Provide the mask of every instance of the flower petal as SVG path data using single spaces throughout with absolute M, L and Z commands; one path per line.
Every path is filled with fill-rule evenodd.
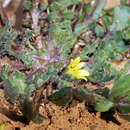
M 77 66 L 80 62 L 80 57 L 78 57 L 74 59 L 71 59 L 69 66 L 68 64 L 68 69 L 71 68 L 73 68 Z
M 71 64 L 76 65 L 80 63 L 80 57 L 78 57 L 73 60 L 72 58 Z
M 85 70 L 84 71 L 83 69 L 79 71 L 80 75 L 83 76 L 89 76 L 89 72 Z
M 79 62 L 81 63 L 77 64 L 76 68 L 80 69 L 85 66 L 85 62 Z

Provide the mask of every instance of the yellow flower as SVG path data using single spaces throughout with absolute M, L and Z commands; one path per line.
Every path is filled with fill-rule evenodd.
M 73 78 L 78 79 L 82 79 L 87 80 L 87 76 L 89 76 L 89 72 L 82 68 L 85 67 L 85 62 L 80 62 L 81 58 L 80 60 L 80 57 L 77 57 L 77 58 L 71 60 L 69 66 L 68 64 L 66 73 L 72 76 Z

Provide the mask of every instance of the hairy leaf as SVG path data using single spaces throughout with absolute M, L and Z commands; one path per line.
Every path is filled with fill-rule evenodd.
M 130 74 L 127 75 L 122 77 L 118 80 L 116 80 L 112 89 L 110 96 L 111 99 L 117 101 L 115 100 L 119 101 L 117 100 L 124 98 L 128 96 L 130 92 Z
M 72 101 L 73 97 L 73 89 L 69 87 L 64 87 L 66 88 L 63 88 L 57 92 L 56 92 L 47 98 L 56 104 L 62 106 L 66 106 L 67 105 Z
M 26 95 L 25 90 L 25 89 L 27 86 L 25 83 L 25 79 L 23 78 L 23 74 L 21 72 L 17 71 L 18 72 L 13 72 L 15 73 L 11 76 L 8 76 L 8 78 L 4 80 L 4 85 L 5 97 L 12 102 L 16 102 L 18 101 L 20 96 L 22 95 Z
M 112 26 L 110 27 L 117 30 L 122 30 L 130 24 L 130 18 L 129 20 L 130 14 L 130 8 L 127 6 L 117 6 L 114 10 L 114 22 Z

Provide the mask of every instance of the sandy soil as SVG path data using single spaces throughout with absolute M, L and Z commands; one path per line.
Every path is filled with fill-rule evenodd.
M 46 118 L 43 123 L 39 124 L 36 124 L 32 122 L 28 123 L 30 124 L 25 124 L 25 120 L 21 117 L 17 117 L 16 115 L 11 112 L 15 109 L 11 106 L 9 104 L 3 97 L 4 96 L 3 92 L 4 91 L 0 89 L 0 124 L 5 124 L 5 130 L 130 130 L 130 123 L 126 121 L 121 119 L 115 115 L 116 118 L 115 119 L 110 117 L 110 113 L 111 112 L 102 114 L 98 113 L 94 114 L 95 113 L 88 112 L 84 103 L 79 103 L 78 101 L 74 101 L 71 106 L 68 107 L 70 108 L 56 106 L 55 104 L 51 103 L 47 104 L 46 109 L 45 109 L 44 105 L 41 106 L 40 111 Z M 105 120 L 103 118 L 104 116 Z

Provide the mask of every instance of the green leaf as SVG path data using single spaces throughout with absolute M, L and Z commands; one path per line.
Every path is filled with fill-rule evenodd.
M 60 76 L 52 75 L 50 79 L 51 81 L 56 83 L 59 89 L 61 89 L 65 87 L 71 87 L 73 84 L 70 82 L 61 78 Z
M 63 7 L 60 3 L 56 2 L 51 5 L 51 10 L 52 12 L 60 10 L 61 7 Z
M 114 22 L 112 26 L 111 25 L 112 28 L 118 30 L 116 31 L 121 30 L 122 30 L 130 24 L 130 8 L 126 6 L 116 6 L 118 7 L 114 8 Z
M 57 11 L 62 10 L 68 7 L 68 6 L 76 4 L 80 1 L 82 0 L 59 0 L 51 4 L 51 8 L 50 6 L 51 11 Z
M 94 105 L 94 109 L 99 112 L 105 112 L 110 110 L 113 106 L 114 105 L 112 101 L 111 103 L 109 100 L 102 99 L 104 100 L 99 101 L 101 102 Z
M 99 37 L 102 36 L 103 36 L 104 32 L 104 31 L 103 27 L 102 27 L 98 25 L 97 24 L 95 28 L 95 32 L 98 38 L 99 35 Z
M 78 53 L 76 55 L 80 57 L 82 58 L 80 59 L 86 59 L 87 58 L 87 54 L 90 54 L 94 52 L 98 46 L 99 45 L 99 41 L 98 38 L 95 42 L 90 45 L 84 47 L 82 51 L 78 51 Z
M 74 29 L 74 35 L 78 37 L 79 35 L 85 31 L 86 31 L 86 27 L 85 27 L 81 24 L 76 24 L 75 28 Z
M 12 28 L 12 23 L 11 22 L 7 22 L 5 26 L 3 27 L 5 28 L 1 28 L 0 31 L 0 55 L 2 55 L 2 57 L 5 52 L 11 54 L 11 55 L 15 53 L 11 50 L 11 48 L 12 50 L 11 45 L 13 45 L 14 41 L 18 35 L 18 32 L 14 31 Z
M 20 55 L 21 56 L 19 56 L 22 61 L 23 61 L 25 65 L 30 66 L 31 66 L 35 63 L 33 59 L 32 60 L 32 55 L 35 53 L 32 51 L 28 51 L 30 50 L 23 49 L 22 51 L 21 49 Z
M 43 2 L 45 3 L 40 4 L 40 9 L 42 10 L 46 10 L 48 6 L 48 2 Z
M 118 115 L 122 118 L 128 121 L 130 121 L 130 104 L 121 104 L 123 105 L 119 104 L 116 108 L 117 112 Z
M 47 71 L 48 76 L 49 75 L 52 75 L 53 72 L 54 74 L 55 70 L 54 66 L 48 66 L 46 71 Z
M 110 89 L 106 87 L 107 88 L 103 88 L 102 91 L 102 95 L 107 98 L 109 97 Z
M 89 91 L 87 89 L 79 88 L 74 91 L 74 96 L 75 98 L 80 100 L 83 101 L 83 100 L 89 102 L 89 104 L 95 105 L 94 106 L 94 108 L 96 111 L 103 112 L 110 110 L 114 105 L 113 102 L 109 101 L 109 100 L 102 96 Z
M 40 114 L 38 112 L 35 108 L 35 107 L 31 101 L 27 98 L 23 101 L 25 102 L 21 104 L 21 110 L 24 115 L 27 119 L 28 121 L 32 121 L 31 120 L 36 123 L 42 123 L 45 118 Z
M 118 100 L 124 97 L 127 97 L 129 95 L 130 91 L 130 74 L 127 75 L 122 77 L 118 80 L 116 80 L 113 87 L 111 91 L 110 98 L 113 100 Z
M 53 43 L 56 48 L 61 48 L 64 44 L 68 43 L 68 42 L 72 44 L 71 42 L 73 41 L 73 35 L 72 30 L 70 25 L 70 21 L 65 21 L 62 23 L 55 23 L 50 25 L 49 28 L 49 33 L 52 40 L 53 41 L 55 42 Z
M 72 88 L 68 87 L 64 87 L 66 88 L 63 88 L 57 92 L 56 92 L 47 98 L 49 99 L 49 100 L 58 105 L 62 106 L 66 106 L 67 105 L 72 101 L 73 97 L 73 92 Z
M 1 78 L 4 80 L 8 78 L 8 74 L 10 70 L 10 67 L 8 65 L 4 65 L 6 66 L 3 66 L 1 73 Z
M 123 38 L 128 40 L 129 38 L 130 40 L 130 28 L 126 29 L 128 30 L 125 29 L 123 36 Z
M 73 46 L 73 44 L 69 42 L 65 44 L 64 45 L 62 48 L 61 52 L 61 56 L 62 60 L 65 59 L 69 58 L 71 54 L 70 55 L 71 49 Z
M 36 87 L 39 87 L 43 85 L 43 83 L 44 83 L 49 80 L 49 78 L 50 76 L 46 74 L 40 74 L 36 75 L 36 76 L 34 80 L 34 83 Z
M 93 100 L 92 96 L 93 96 L 91 92 L 90 93 L 87 89 L 79 88 L 77 89 L 75 89 L 74 92 L 74 97 L 79 100 L 82 101 L 88 100 L 89 101 L 92 103 L 94 102 L 91 100 Z
M 119 72 L 115 78 L 115 81 L 119 80 L 122 76 L 126 75 L 127 73 L 130 69 L 130 62 L 129 60 Z
M 33 6 L 32 2 L 28 1 L 24 1 L 23 6 L 25 9 L 29 10 L 33 8 Z
M 102 18 L 103 20 L 103 22 L 106 27 L 109 27 L 112 23 L 111 17 L 106 15 Z
M 65 80 L 63 80 L 59 78 L 58 83 L 58 88 L 61 88 L 59 89 L 66 87 L 72 86 L 72 83 Z
M 11 101 L 11 102 L 15 102 L 19 100 L 20 95 L 26 95 L 25 90 L 25 88 L 28 86 L 25 84 L 25 80 L 23 74 L 20 72 L 14 72 L 14 75 L 8 76 L 9 77 L 5 80 L 4 81 L 4 87 L 5 97 Z
M 69 10 L 66 10 L 62 13 L 62 17 L 66 20 L 70 20 L 74 17 L 74 13 L 73 12 Z

